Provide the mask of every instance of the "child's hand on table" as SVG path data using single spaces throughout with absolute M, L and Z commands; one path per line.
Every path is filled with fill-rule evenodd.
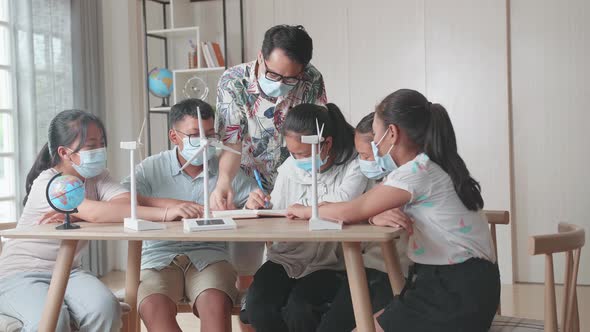
M 65 214 L 62 213 L 54 210 L 52 210 L 47 212 L 42 216 L 42 218 L 36 223 L 39 224 L 59 223 L 63 223 L 65 219 Z M 72 215 L 70 215 L 70 221 L 73 222 L 80 221 L 81 219 L 76 217 Z
M 170 221 L 179 220 L 183 218 L 199 218 L 203 216 L 203 207 L 199 204 L 191 202 L 186 202 L 169 207 L 165 214 L 164 221 Z
M 252 210 L 263 209 L 270 204 L 270 199 L 271 199 L 270 195 L 266 195 L 261 189 L 256 189 L 250 193 L 247 201 L 245 206 L 247 210 L 248 209 Z
M 294 204 L 290 206 L 289 206 L 287 210 L 287 218 L 292 219 L 310 219 L 311 217 L 311 207 L 309 207 L 299 204 Z
M 406 230 L 409 235 L 413 234 L 413 226 L 414 221 L 410 218 L 403 212 L 400 209 L 396 208 L 381 213 L 369 219 L 369 222 L 374 225 L 381 226 L 386 226 L 398 228 L 400 227 Z

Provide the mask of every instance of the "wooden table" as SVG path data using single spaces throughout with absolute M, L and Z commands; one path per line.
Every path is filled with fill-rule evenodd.
M 50 285 L 47 299 L 41 320 L 39 331 L 54 331 L 57 323 L 58 314 L 62 304 L 78 240 L 128 240 L 128 261 L 127 266 L 125 300 L 132 308 L 124 327 L 126 331 L 139 331 L 139 322 L 137 308 L 137 292 L 139 284 L 142 240 L 254 242 L 278 241 L 293 242 L 342 242 L 347 273 L 349 280 L 357 328 L 361 332 L 375 330 L 372 314 L 372 310 L 361 251 L 361 242 L 380 242 L 391 285 L 396 294 L 401 291 L 404 281 L 393 239 L 398 237 L 403 230 L 365 225 L 348 225 L 339 231 L 321 231 L 309 232 L 306 221 L 292 221 L 282 218 L 265 218 L 263 219 L 237 220 L 238 228 L 234 230 L 227 230 L 184 233 L 181 222 L 167 222 L 165 230 L 139 232 L 125 229 L 121 223 L 109 224 L 79 223 L 82 228 L 73 230 L 55 230 L 55 225 L 40 225 L 0 232 L 1 236 L 8 238 L 56 239 L 62 241 Z

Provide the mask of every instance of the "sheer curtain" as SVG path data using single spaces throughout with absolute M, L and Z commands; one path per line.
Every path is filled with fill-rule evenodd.
M 23 170 L 19 176 L 19 184 L 23 193 L 26 174 L 41 147 L 47 141 L 47 127 L 52 118 L 62 110 L 76 108 L 85 110 L 96 114 L 104 120 L 104 88 L 102 55 L 101 14 L 100 1 L 90 0 L 13 0 L 14 34 L 16 61 L 17 103 L 18 115 L 19 169 Z M 99 276 L 107 272 L 107 247 L 105 241 L 91 241 L 88 252 L 83 258 L 83 267 Z
M 17 100 L 18 132 L 19 152 L 18 165 L 21 171 L 18 182 L 23 194 L 26 175 L 42 145 L 47 141 L 47 127 L 52 117 L 63 109 L 73 108 L 72 58 L 71 49 L 70 2 L 65 0 L 12 0 L 14 27 L 15 59 Z

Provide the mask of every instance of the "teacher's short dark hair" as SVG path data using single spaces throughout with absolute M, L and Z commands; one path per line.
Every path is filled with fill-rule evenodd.
M 294 26 L 288 25 L 278 25 L 271 28 L 266 31 L 262 45 L 262 52 L 264 59 L 268 59 L 273 50 L 277 48 L 283 50 L 289 59 L 305 66 L 311 61 L 313 50 L 313 43 L 311 38 L 305 30 L 303 26 L 299 25 Z
M 169 117 L 170 127 L 183 120 L 186 116 L 190 116 L 194 118 L 198 118 L 198 114 L 197 110 L 200 109 L 201 115 L 204 120 L 212 118 L 215 118 L 215 113 L 211 105 L 206 102 L 202 100 L 193 98 L 189 98 L 181 101 L 172 106 Z

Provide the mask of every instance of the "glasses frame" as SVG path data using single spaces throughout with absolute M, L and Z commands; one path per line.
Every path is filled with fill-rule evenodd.
M 263 59 L 264 64 L 265 68 L 265 77 L 269 80 L 275 82 L 281 82 L 286 85 L 292 86 L 296 86 L 298 83 L 302 81 L 302 80 L 301 76 L 305 70 L 305 67 L 298 75 L 294 76 L 284 76 L 268 69 L 267 63 L 265 59 Z M 277 77 L 269 77 L 269 73 L 276 76 Z M 294 80 L 292 81 L 287 81 L 289 80 Z
M 194 147 L 200 147 L 200 134 L 188 134 L 176 129 L 174 129 L 174 131 L 183 135 L 189 138 L 189 144 Z M 216 132 L 215 134 L 207 136 L 205 137 L 208 139 L 219 139 L 219 138 Z

